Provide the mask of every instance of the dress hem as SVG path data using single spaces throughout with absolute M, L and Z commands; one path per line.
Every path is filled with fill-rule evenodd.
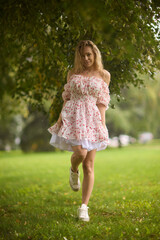
M 56 134 L 57 133 L 52 133 L 52 136 L 49 143 L 53 146 L 60 149 L 60 150 L 64 150 L 72 152 L 75 152 L 72 150 L 72 146 L 74 146 L 81 145 L 83 149 L 86 149 L 88 151 L 92 151 L 90 150 L 97 149 L 95 150 L 100 151 L 106 149 L 108 145 L 108 141 L 96 142 L 92 142 L 85 138 L 81 140 L 71 139 L 67 139 L 61 136 L 61 137 Z

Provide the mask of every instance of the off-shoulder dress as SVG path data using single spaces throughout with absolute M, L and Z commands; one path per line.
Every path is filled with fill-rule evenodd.
M 97 148 L 97 151 L 104 150 L 107 146 L 109 142 L 109 136 L 107 127 L 103 125 L 100 112 L 96 104 L 100 103 L 105 104 L 106 110 L 110 107 L 108 105 L 110 101 L 110 94 L 108 86 L 106 82 L 101 78 L 94 76 L 89 77 L 83 76 L 79 74 L 73 74 L 70 78 L 68 82 L 64 86 L 64 90 L 62 94 L 62 98 L 67 101 L 61 111 L 62 123 L 60 127 L 58 126 L 57 121 L 54 125 L 47 129 L 52 135 L 49 143 L 55 147 L 62 150 L 73 151 L 71 146 L 80 145 L 85 149 L 90 151 Z

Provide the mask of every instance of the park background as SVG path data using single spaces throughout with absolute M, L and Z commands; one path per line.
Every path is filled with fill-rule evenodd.
M 0 94 L 0 164 L 1 168 L 0 177 L 1 192 L 0 197 L 0 239 L 120 239 L 160 239 L 159 208 L 159 194 L 160 126 L 159 122 L 160 116 L 160 61 L 159 46 L 160 6 L 159 2 L 154 0 L 136 1 L 106 1 L 82 1 L 26 1 L 1 1 L 0 5 L 1 13 L 0 18 L 1 38 L 0 50 L 1 54 L 0 63 L 0 77 L 1 81 Z M 58 118 L 63 104 L 62 95 L 68 70 L 73 66 L 74 53 L 76 44 L 83 39 L 92 40 L 98 47 L 102 54 L 104 66 L 111 74 L 110 92 L 111 98 L 109 108 L 106 112 L 106 123 L 111 140 L 123 136 L 129 136 L 133 140 L 126 145 L 117 148 L 112 146 L 101 152 L 97 152 L 95 166 L 95 186 L 90 204 L 91 213 L 91 222 L 87 225 L 76 220 L 76 210 L 80 203 L 80 192 L 76 195 L 69 189 L 68 182 L 71 153 L 57 149 L 49 145 L 51 135 L 47 130 Z M 152 133 L 150 141 L 140 141 L 141 133 Z

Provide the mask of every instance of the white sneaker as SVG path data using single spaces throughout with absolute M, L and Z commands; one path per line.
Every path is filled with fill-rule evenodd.
M 89 221 L 88 208 L 85 204 L 82 204 L 80 208 L 78 208 L 78 218 L 83 221 L 87 221 L 88 222 Z
M 79 180 L 80 173 L 78 169 L 78 173 L 73 172 L 70 167 L 70 175 L 69 182 L 71 187 L 73 191 L 79 191 L 80 187 L 80 178 Z

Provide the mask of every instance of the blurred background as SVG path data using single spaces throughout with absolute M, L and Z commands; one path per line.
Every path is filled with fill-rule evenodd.
M 160 70 L 160 57 L 159 53 L 160 25 L 159 3 L 155 1 L 96 1 L 74 1 L 2 1 L 0 5 L 1 10 L 0 23 L 1 28 L 0 61 L 0 147 L 1 151 L 21 150 L 25 152 L 60 151 L 49 145 L 51 135 L 46 129 L 56 122 L 61 111 L 63 102 L 61 97 L 68 70 L 73 66 L 75 46 L 81 39 L 90 39 L 98 46 L 102 54 L 104 68 L 111 72 L 111 81 L 110 86 L 111 100 L 109 108 L 106 112 L 106 124 L 109 131 L 110 141 L 109 147 L 122 147 L 131 144 L 144 144 L 151 140 L 160 138 Z

